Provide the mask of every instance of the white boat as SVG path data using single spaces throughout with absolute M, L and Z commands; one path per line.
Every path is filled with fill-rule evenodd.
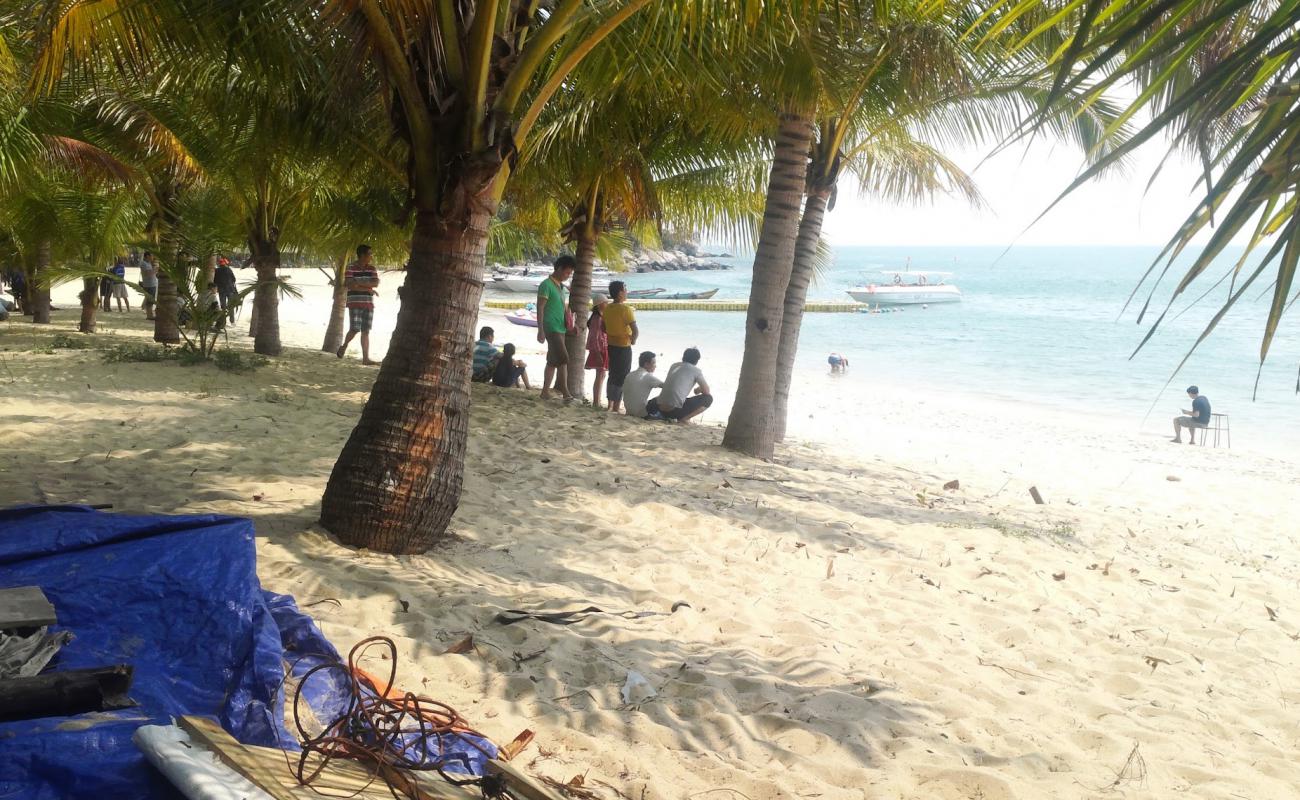
M 881 273 L 884 277 L 884 281 L 852 288 L 846 292 L 857 302 L 875 306 L 916 305 L 936 303 L 961 302 L 962 295 L 957 286 L 944 282 L 952 273 L 924 271 L 886 271 Z

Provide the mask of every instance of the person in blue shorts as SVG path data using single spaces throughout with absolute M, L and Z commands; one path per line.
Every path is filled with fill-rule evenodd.
M 1176 436 L 1171 440 L 1176 443 L 1182 443 L 1181 434 L 1183 428 L 1188 429 L 1189 444 L 1195 444 L 1195 430 L 1207 428 L 1211 420 L 1211 404 L 1207 397 L 1200 394 L 1198 386 L 1192 385 L 1186 390 L 1189 397 L 1192 401 L 1192 410 L 1182 410 L 1183 416 L 1175 417 L 1173 421 Z

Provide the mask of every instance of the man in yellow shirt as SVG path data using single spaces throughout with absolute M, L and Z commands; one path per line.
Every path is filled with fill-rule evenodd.
M 607 392 L 609 400 L 609 410 L 619 412 L 622 401 L 623 385 L 632 368 L 633 348 L 637 341 L 639 334 L 633 307 L 626 303 L 627 289 L 624 281 L 612 281 L 609 288 L 612 302 L 606 305 L 602 314 L 608 339 L 609 371 Z

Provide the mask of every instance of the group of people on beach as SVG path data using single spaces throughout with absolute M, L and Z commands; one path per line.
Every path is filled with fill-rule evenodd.
M 701 353 L 696 347 L 686 349 L 681 360 L 671 366 L 661 381 L 656 374 L 657 358 L 653 351 L 640 352 L 633 370 L 633 353 L 640 336 L 634 308 L 627 304 L 627 287 L 623 281 L 611 281 L 608 294 L 594 294 L 587 324 L 585 369 L 595 371 L 592 394 L 594 407 L 602 407 L 602 391 L 607 395 L 608 411 L 640 418 L 685 422 L 702 414 L 714 400 L 699 364 Z M 536 305 L 537 341 L 547 349 L 541 396 L 545 400 L 557 393 L 566 403 L 575 399 L 568 382 L 568 365 L 579 353 L 570 353 L 566 338 L 576 327 L 565 283 L 571 278 L 576 267 L 575 258 L 565 255 L 555 261 L 553 271 L 539 285 Z M 497 350 L 494 329 L 484 326 L 474 347 L 473 379 L 503 387 L 531 387 L 524 362 L 515 358 L 516 348 L 511 342 Z M 650 397 L 655 388 L 660 394 Z

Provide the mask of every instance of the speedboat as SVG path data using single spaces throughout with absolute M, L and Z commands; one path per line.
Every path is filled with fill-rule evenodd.
M 872 283 L 847 290 L 848 295 L 860 303 L 885 306 L 929 304 L 934 303 L 960 302 L 962 298 L 960 290 L 954 285 L 944 282 L 952 273 L 923 271 L 886 271 L 881 273 L 886 279 L 879 283 Z
M 536 328 L 538 324 L 535 310 L 527 308 L 520 308 L 507 314 L 506 319 L 511 323 L 522 326 Z

